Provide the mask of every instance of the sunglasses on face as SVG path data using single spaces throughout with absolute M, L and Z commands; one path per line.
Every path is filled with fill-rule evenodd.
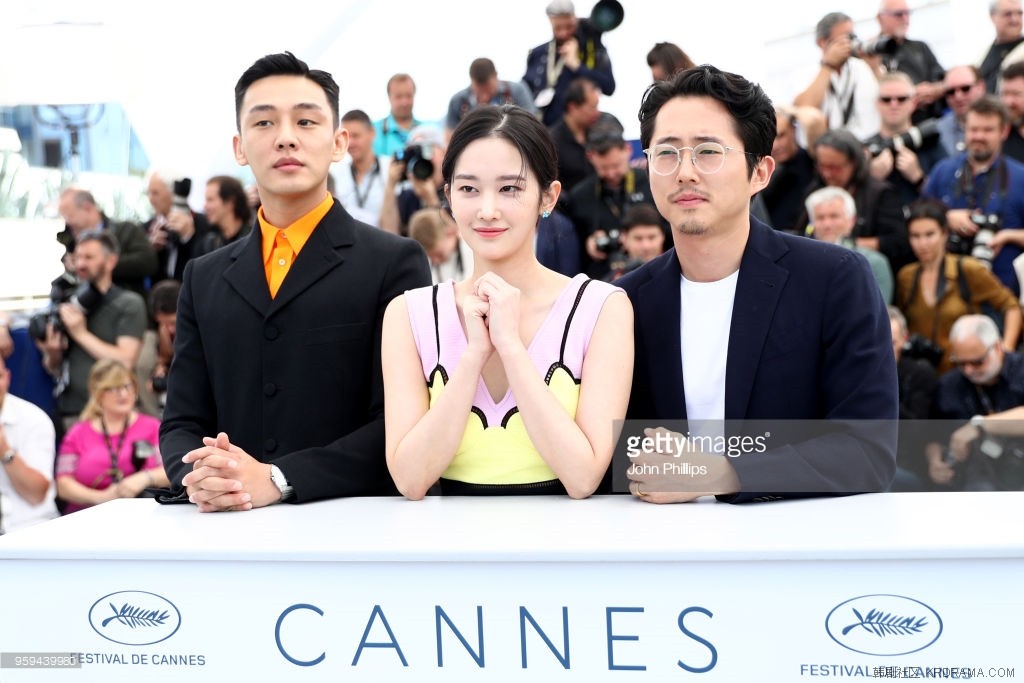
M 945 91 L 945 96 L 948 97 L 952 96 L 957 93 L 964 95 L 970 92 L 970 91 L 976 84 L 970 84 L 968 85 L 952 86 Z
M 879 96 L 879 101 L 885 104 L 890 104 L 894 102 L 900 104 L 904 104 L 912 98 L 909 96 Z

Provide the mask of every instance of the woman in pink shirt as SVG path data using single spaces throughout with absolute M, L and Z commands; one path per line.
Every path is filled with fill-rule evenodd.
M 59 448 L 56 471 L 57 497 L 67 502 L 66 513 L 117 498 L 136 498 L 146 487 L 166 487 L 169 483 L 163 469 L 158 449 L 159 420 L 136 411 L 137 389 L 135 375 L 117 360 L 104 359 L 96 362 L 91 370 L 88 382 L 90 397 L 77 423 L 66 434 Z

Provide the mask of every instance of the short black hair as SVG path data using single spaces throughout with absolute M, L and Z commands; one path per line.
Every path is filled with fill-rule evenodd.
M 747 153 L 748 175 L 752 174 L 754 168 L 761 159 L 770 154 L 777 131 L 775 110 L 771 100 L 760 86 L 739 75 L 723 71 L 713 66 L 707 64 L 680 71 L 669 79 L 652 84 L 643 95 L 638 115 L 640 126 L 642 148 L 650 148 L 657 114 L 668 101 L 676 97 L 710 97 L 724 106 L 732 118 L 735 130 Z
M 1011 116 L 1007 107 L 999 98 L 994 95 L 986 94 L 970 104 L 967 111 L 984 116 L 998 116 L 1000 119 L 1000 125 L 1004 127 L 1011 123 Z
M 266 55 L 255 62 L 241 75 L 235 87 L 236 127 L 240 130 L 241 109 L 245 94 L 253 83 L 264 78 L 280 75 L 291 75 L 300 76 L 310 79 L 323 89 L 332 112 L 334 128 L 338 128 L 340 124 L 339 95 L 339 87 L 330 73 L 320 70 L 311 70 L 304 61 L 287 52 Z
M 591 91 L 599 88 L 596 82 L 589 78 L 584 76 L 579 76 L 571 81 L 565 91 L 565 108 L 567 109 L 569 104 L 573 104 L 578 106 L 586 103 L 587 97 Z
M 176 314 L 181 283 L 173 279 L 165 279 L 154 284 L 150 291 L 149 298 L 150 309 L 151 315 L 155 318 L 159 314 Z
M 629 207 L 625 213 L 622 220 L 622 227 L 623 231 L 627 232 L 634 227 L 639 226 L 653 226 L 661 228 L 661 215 L 653 205 L 645 203 L 639 203 Z
M 914 201 L 908 206 L 906 223 L 908 225 L 915 220 L 924 219 L 930 219 L 935 221 L 944 232 L 948 232 L 947 212 L 948 208 L 946 204 L 940 200 L 926 197 Z
M 119 245 L 115 236 L 107 230 L 90 230 L 78 236 L 75 242 L 76 248 L 81 245 L 87 242 L 94 241 L 100 244 L 101 248 L 109 254 L 119 255 Z
M 852 182 L 859 187 L 867 181 L 870 171 L 863 144 L 854 134 L 845 129 L 831 129 L 820 135 L 814 142 L 815 158 L 819 147 L 826 147 L 838 152 L 854 165 Z
M 1004 81 L 1020 78 L 1024 78 L 1024 61 L 1017 61 L 1007 66 L 1001 73 L 1001 79 Z
M 496 68 L 492 60 L 482 57 L 474 60 L 470 65 L 469 74 L 472 82 L 476 84 L 482 84 L 486 83 L 493 77 L 497 76 Z
M 656 65 L 660 67 L 666 79 L 675 75 L 678 71 L 696 66 L 692 59 L 676 44 L 669 42 L 659 42 L 648 52 L 646 58 L 648 66 L 652 68 Z
M 341 123 L 356 122 L 362 123 L 371 128 L 373 125 L 372 121 L 367 113 L 360 109 L 354 109 L 346 112 L 341 118 Z

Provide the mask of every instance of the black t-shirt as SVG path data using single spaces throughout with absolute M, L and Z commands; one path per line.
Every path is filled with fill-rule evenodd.
M 1001 63 L 1009 53 L 1012 50 L 1024 41 L 1024 36 L 1005 43 L 994 43 L 990 48 L 979 68 L 983 79 L 986 84 L 986 92 L 993 94 L 997 92 L 997 86 L 1001 68 Z

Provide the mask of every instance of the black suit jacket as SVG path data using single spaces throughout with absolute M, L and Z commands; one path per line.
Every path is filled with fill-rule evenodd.
M 276 463 L 295 490 L 294 503 L 339 496 L 395 493 L 384 457 L 383 392 L 380 356 L 381 327 L 386 304 L 406 290 L 431 284 L 426 255 L 417 243 L 356 222 L 336 201 L 299 253 L 275 298 L 271 299 L 263 265 L 260 230 L 254 229 L 247 238 L 189 262 L 185 269 L 178 308 L 174 359 L 169 373 L 166 406 L 160 432 L 160 446 L 169 479 L 177 489 L 189 468 L 180 461 L 185 452 L 201 446 L 201 438 L 226 431 L 232 442 L 260 461 Z
M 740 265 L 728 344 L 725 387 L 725 420 L 821 420 L 850 421 L 870 428 L 782 445 L 768 440 L 769 451 L 731 459 L 744 491 L 735 502 L 773 493 L 842 493 L 885 490 L 894 475 L 898 386 L 887 311 L 866 259 L 850 249 L 778 232 L 752 218 L 751 231 Z M 616 282 L 628 293 L 635 310 L 635 364 L 628 418 L 650 421 L 678 420 L 687 418 L 680 348 L 680 265 L 674 248 Z

